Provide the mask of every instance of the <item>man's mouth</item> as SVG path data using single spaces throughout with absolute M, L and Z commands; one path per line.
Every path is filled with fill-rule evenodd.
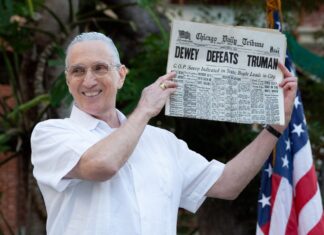
M 91 91 L 83 92 L 81 93 L 87 97 L 94 97 L 98 95 L 103 91 L 101 90 L 97 90 L 99 91 Z

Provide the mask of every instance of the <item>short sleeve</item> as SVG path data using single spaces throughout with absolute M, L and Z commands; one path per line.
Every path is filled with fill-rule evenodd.
M 216 160 L 208 161 L 201 155 L 189 149 L 185 142 L 174 137 L 173 143 L 176 143 L 177 155 L 177 159 L 178 165 L 183 176 L 182 191 L 180 202 L 180 207 L 192 212 L 195 213 L 207 197 L 205 196 L 207 192 L 217 180 L 223 172 L 225 164 L 220 162 Z
M 31 138 L 32 158 L 31 156 L 32 163 L 34 167 L 33 172 L 34 176 L 40 184 L 43 184 L 49 186 L 58 191 L 64 191 L 69 186 L 79 182 L 81 180 L 75 179 L 64 179 L 65 175 L 70 172 L 77 163 L 82 155 L 93 143 L 89 142 L 88 138 L 82 138 L 82 135 L 73 129 L 66 120 L 47 120 L 36 125 L 33 131 Z

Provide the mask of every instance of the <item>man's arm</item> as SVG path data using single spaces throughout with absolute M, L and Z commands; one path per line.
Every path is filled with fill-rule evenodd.
M 104 138 L 88 149 L 81 157 L 81 158 L 75 167 L 67 174 L 65 178 L 76 178 L 80 179 L 104 181 L 110 178 L 123 166 L 130 156 L 139 140 L 140 137 L 143 132 L 145 127 L 150 119 L 158 114 L 165 104 L 167 99 L 176 89 L 176 83 L 172 80 L 175 76 L 175 72 L 171 72 L 161 77 L 154 83 L 143 90 L 140 100 L 136 108 L 126 121 L 118 129 L 108 136 Z M 162 89 L 159 85 L 163 82 L 166 85 L 167 89 Z
M 276 144 L 278 139 L 267 130 L 264 129 L 256 138 L 235 157 L 227 163 L 221 176 L 206 194 L 207 196 L 228 199 L 235 199 L 251 180 L 259 171 L 269 156 Z M 279 86 L 283 88 L 284 94 L 285 118 L 285 126 L 276 125 L 272 125 L 273 128 L 282 133 L 288 125 L 290 121 L 297 89 L 297 80 L 281 63 L 279 66 L 283 73 L 285 78 Z

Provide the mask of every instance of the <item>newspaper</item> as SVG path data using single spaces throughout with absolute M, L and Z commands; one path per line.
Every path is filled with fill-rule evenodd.
M 172 28 L 168 58 L 167 71 L 176 71 L 177 90 L 168 100 L 165 107 L 165 114 L 172 116 L 243 123 L 276 124 L 284 124 L 284 113 L 283 90 L 277 85 L 283 80 L 283 75 L 278 67 L 278 63 L 284 63 L 286 50 L 286 39 L 285 35 L 275 30 L 247 27 L 223 26 L 175 20 L 172 24 Z

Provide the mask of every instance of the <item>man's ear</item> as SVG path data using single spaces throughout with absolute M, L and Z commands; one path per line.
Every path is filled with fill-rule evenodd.
M 121 89 L 123 86 L 126 76 L 128 72 L 128 70 L 125 65 L 121 65 L 118 72 L 119 72 L 119 75 L 120 77 L 118 81 L 118 89 Z

